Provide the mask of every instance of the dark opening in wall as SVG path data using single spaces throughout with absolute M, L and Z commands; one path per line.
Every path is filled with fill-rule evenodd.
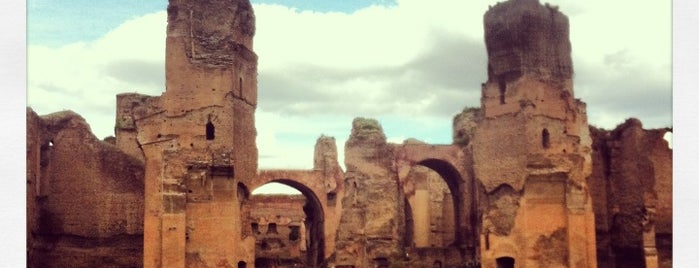
M 242 261 L 240 261 L 237 266 L 239 267 L 237 268 L 246 268 L 246 262 Z
M 489 232 L 487 229 L 485 232 L 485 249 L 488 250 L 490 249 L 490 247 Z
M 239 92 L 239 96 L 242 98 L 243 81 L 242 79 L 243 78 L 239 78 L 239 88 L 238 86 Z
M 250 194 L 247 188 L 244 184 L 239 182 L 237 185 L 237 192 L 238 200 L 242 202 L 247 201 L 249 198 Z
M 277 227 L 276 223 L 269 223 L 267 231 L 267 234 L 278 234 Z
M 291 241 L 295 241 L 299 240 L 300 236 L 300 227 L 298 226 L 288 226 L 290 227 L 289 240 Z
M 404 205 L 405 203 L 404 211 L 404 215 L 406 223 L 405 225 L 406 231 L 403 242 L 404 242 L 404 247 L 413 247 L 414 245 L 414 219 L 412 213 L 412 209 L 410 204 L 407 198 L 404 198 Z
M 505 104 L 506 83 L 505 81 L 506 80 L 500 79 L 499 82 L 500 104 Z
M 433 265 L 433 268 L 442 268 L 442 264 L 441 261 L 435 261 Z
M 261 234 L 261 232 L 259 230 L 259 224 L 257 223 L 251 223 L 251 228 L 253 233 L 256 234 Z
M 328 206 L 335 206 L 336 204 L 336 198 L 337 194 L 333 192 L 329 193 L 327 193 L 327 197 L 326 195 Z
M 206 125 L 206 139 L 209 140 L 214 140 L 215 136 L 215 128 L 212 122 L 209 120 Z
M 547 129 L 543 129 L 542 132 L 542 144 L 543 148 L 549 148 L 550 146 L 550 135 L 548 130 Z
M 380 258 L 375 258 L 374 261 L 375 264 L 374 267 L 383 268 L 388 268 L 390 265 L 390 263 L 388 259 L 383 257 L 378 257 Z
M 515 259 L 511 257 L 499 257 L 501 258 L 497 258 L 496 261 L 497 268 L 514 268 Z

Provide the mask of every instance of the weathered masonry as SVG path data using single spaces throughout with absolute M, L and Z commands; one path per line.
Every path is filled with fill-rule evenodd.
M 644 130 L 640 121 L 630 118 L 611 131 L 588 126 L 585 103 L 575 98 L 568 18 L 555 7 L 532 0 L 509 0 L 490 7 L 484 14 L 485 45 L 488 55 L 487 76 L 481 87 L 481 107 L 464 109 L 453 118 L 453 144 L 427 144 L 410 138 L 400 144 L 388 143 L 378 120 L 356 117 L 345 145 L 345 171 L 339 166 L 335 138 L 321 136 L 316 143 L 312 170 L 259 170 L 254 112 L 257 104 L 257 56 L 253 50 L 255 17 L 249 0 L 169 0 L 166 45 L 166 87 L 161 97 L 127 93 L 117 95 L 115 136 L 99 141 L 81 116 L 69 111 L 40 116 L 27 109 L 27 243 L 28 267 L 411 267 L 672 267 L 672 151 L 662 136 L 673 129 Z M 303 196 L 251 196 L 251 191 L 273 181 L 298 189 Z

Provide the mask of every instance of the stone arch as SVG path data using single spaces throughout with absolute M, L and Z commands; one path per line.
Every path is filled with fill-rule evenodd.
M 273 171 L 261 172 L 252 184 L 254 189 L 266 184 L 274 182 L 289 186 L 299 191 L 306 199 L 306 204 L 302 207 L 306 216 L 306 235 L 309 239 L 306 263 L 308 267 L 320 267 L 324 261 L 326 252 L 325 215 L 327 209 L 327 205 L 324 199 L 318 197 L 326 196 L 320 190 L 314 182 L 316 177 L 314 173 L 302 173 L 298 171 L 288 171 L 286 172 L 277 170 Z
M 297 190 L 303 194 L 313 205 L 317 205 L 317 212 L 320 217 L 324 217 L 324 213 L 323 204 L 318 197 L 318 194 L 310 188 L 297 180 L 293 179 L 283 178 L 273 179 L 263 184 L 271 183 L 274 182 L 283 184 L 291 187 Z
M 465 243 L 465 235 L 462 233 L 465 231 L 460 228 L 462 222 L 466 221 L 467 219 L 466 215 L 464 215 L 464 209 L 465 199 L 463 185 L 461 176 L 459 173 L 453 166 L 444 160 L 438 159 L 425 159 L 415 164 L 417 165 L 426 167 L 436 172 L 444 181 L 447 185 L 451 193 L 454 214 L 452 219 L 455 227 L 453 245 L 461 245 Z
M 479 236 L 476 231 L 479 225 L 478 217 L 473 213 L 477 212 L 475 201 L 475 182 L 468 168 L 471 159 L 467 156 L 459 146 L 451 145 L 409 144 L 405 144 L 396 149 L 396 162 L 400 182 L 405 183 L 412 167 L 423 166 L 437 173 L 447 185 L 451 193 L 454 209 L 453 219 L 454 225 L 454 239 L 448 248 L 458 251 L 464 261 L 475 260 L 477 248 L 479 244 Z

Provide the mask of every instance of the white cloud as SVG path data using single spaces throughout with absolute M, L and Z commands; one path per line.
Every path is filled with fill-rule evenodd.
M 98 40 L 90 43 L 77 43 L 55 48 L 38 45 L 29 45 L 27 54 L 28 76 L 28 105 L 41 115 L 66 109 L 73 110 L 85 117 L 97 137 L 102 138 L 113 134 L 116 94 L 126 92 L 136 92 L 158 96 L 164 89 L 164 45 L 166 19 L 164 11 L 127 21 Z
M 479 106 L 480 84 L 486 80 L 486 62 L 483 38 L 483 14 L 495 1 L 433 0 L 401 0 L 393 7 L 373 6 L 349 14 L 301 11 L 276 5 L 254 5 L 258 28 L 253 46 L 259 57 L 259 103 L 257 115 L 258 143 L 261 168 L 311 168 L 314 142 L 322 134 L 336 137 L 340 157 L 354 116 L 365 116 L 378 118 L 389 137 L 413 137 L 430 142 L 449 142 L 451 117 L 465 106 Z M 663 127 L 670 124 L 671 107 L 667 107 L 671 93 L 670 44 L 671 24 L 670 3 L 665 1 L 607 1 L 595 0 L 574 2 L 558 0 L 551 2 L 570 17 L 574 67 L 576 71 L 576 96 L 587 102 L 590 124 L 611 129 L 630 115 L 640 117 L 646 127 Z M 164 89 L 164 57 L 166 14 L 162 11 L 128 21 L 94 42 L 73 44 L 57 48 L 28 46 L 28 104 L 41 114 L 67 109 L 75 110 L 86 118 L 99 138 L 112 134 L 116 94 L 126 92 L 160 95 Z

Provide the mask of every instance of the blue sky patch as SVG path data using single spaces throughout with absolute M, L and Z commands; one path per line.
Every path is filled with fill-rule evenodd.
M 128 0 L 112 1 L 70 0 L 61 1 L 53 0 L 27 0 L 27 44 L 32 45 L 43 45 L 55 47 L 77 42 L 85 42 L 94 41 L 127 20 L 147 14 L 165 10 L 168 4 L 167 0 Z M 299 10 L 308 10 L 320 12 L 342 12 L 349 13 L 371 5 L 394 5 L 396 0 L 355 0 L 351 1 L 343 0 L 252 0 L 252 4 L 279 4 Z

